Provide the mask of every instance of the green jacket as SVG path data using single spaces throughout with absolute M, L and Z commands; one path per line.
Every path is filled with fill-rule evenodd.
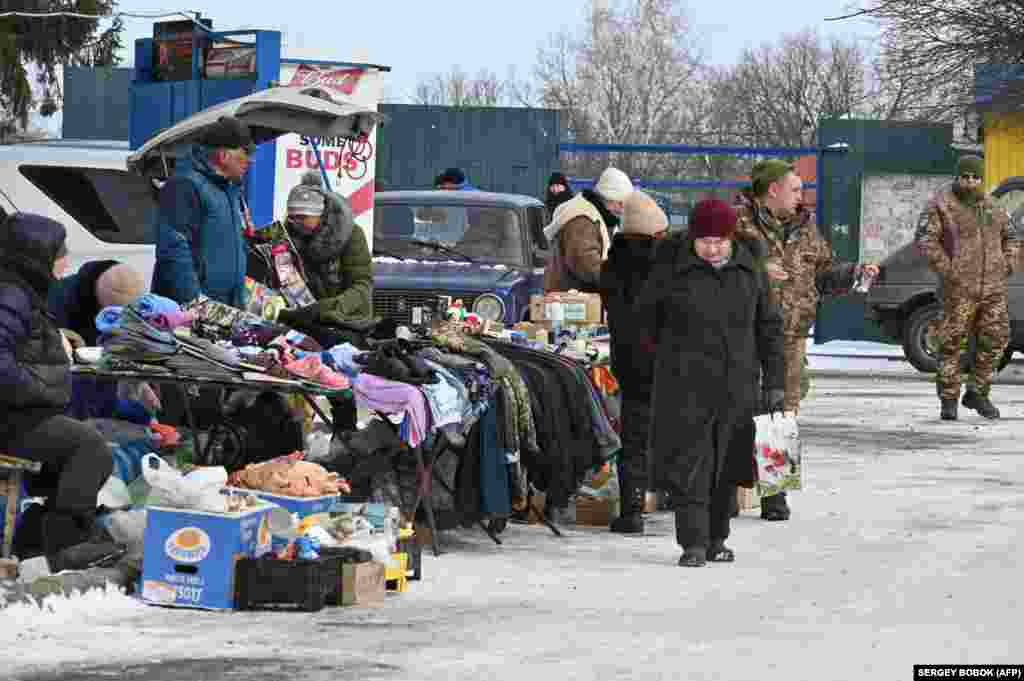
M 311 306 L 314 320 L 327 325 L 367 319 L 373 317 L 373 261 L 364 230 L 355 224 L 347 201 L 336 193 L 324 192 L 326 202 L 325 214 L 320 230 L 308 237 L 280 222 L 276 222 L 260 230 L 254 241 L 260 243 L 288 242 L 298 259 L 302 275 L 317 302 Z

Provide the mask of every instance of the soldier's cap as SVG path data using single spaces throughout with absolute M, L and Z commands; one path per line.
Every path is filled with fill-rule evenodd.
M 956 169 L 957 176 L 965 174 L 973 174 L 979 177 L 983 177 L 984 173 L 984 162 L 982 158 L 976 155 L 964 155 L 957 160 Z
M 234 117 L 222 116 L 218 121 L 203 131 L 199 139 L 200 143 L 211 148 L 238 149 L 245 149 L 250 153 L 256 148 L 249 127 L 243 122 Z
M 762 196 L 767 192 L 770 185 L 780 179 L 794 170 L 794 166 L 788 162 L 778 159 L 769 159 L 757 162 L 751 170 L 752 188 L 755 196 Z

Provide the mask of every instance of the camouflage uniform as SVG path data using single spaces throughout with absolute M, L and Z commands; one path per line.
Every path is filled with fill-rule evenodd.
M 797 411 L 802 395 L 802 381 L 806 357 L 806 340 L 815 318 L 820 293 L 835 294 L 853 287 L 856 266 L 851 264 L 834 264 L 831 247 L 818 231 L 813 212 L 801 209 L 789 220 L 777 218 L 755 198 L 744 193 L 737 206 L 738 220 L 736 238 L 753 243 L 762 260 L 762 265 L 773 263 L 781 267 L 789 276 L 785 281 L 772 280 L 772 290 L 783 311 L 785 366 L 785 410 Z
M 1015 255 L 1008 214 L 985 197 L 972 206 L 961 200 L 951 188 L 932 196 L 919 219 L 916 241 L 927 257 L 931 268 L 939 275 L 943 304 L 943 316 L 941 334 L 941 356 L 937 382 L 940 397 L 944 400 L 958 400 L 961 385 L 960 366 L 961 346 L 969 334 L 976 334 L 978 340 L 974 374 L 977 395 L 988 397 L 993 372 L 1009 341 L 1008 280 Z

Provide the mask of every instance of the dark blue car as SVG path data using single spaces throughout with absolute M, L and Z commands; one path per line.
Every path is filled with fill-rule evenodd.
M 375 196 L 373 249 L 375 261 L 374 306 L 377 315 L 394 319 L 397 323 L 417 325 L 424 322 L 424 312 L 432 309 L 437 297 L 447 295 L 460 300 L 481 317 L 510 325 L 528 319 L 530 295 L 543 292 L 543 271 L 548 255 L 543 229 L 546 222 L 546 209 L 541 201 L 530 196 L 472 191 L 435 191 L 381 191 Z

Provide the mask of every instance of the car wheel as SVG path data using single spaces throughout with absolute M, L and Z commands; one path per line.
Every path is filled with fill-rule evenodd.
M 942 312 L 941 303 L 933 302 L 917 308 L 909 317 L 904 327 L 903 342 L 903 347 L 906 358 L 914 368 L 921 372 L 932 373 L 936 372 L 938 367 L 938 353 L 940 346 L 940 339 L 939 335 Z

